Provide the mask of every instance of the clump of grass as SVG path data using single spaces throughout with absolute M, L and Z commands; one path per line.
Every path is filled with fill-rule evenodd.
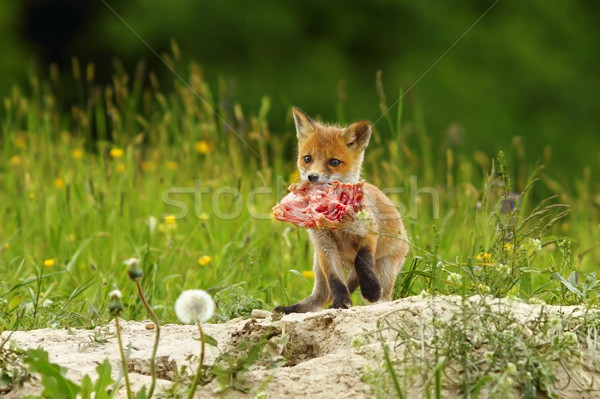
M 504 155 L 501 151 L 498 157 L 498 171 L 493 165 L 477 201 L 472 208 L 464 210 L 465 217 L 473 227 L 461 243 L 462 250 L 454 254 L 440 249 L 443 239 L 441 229 L 433 225 L 433 243 L 426 247 L 421 247 L 418 240 L 411 246 L 417 254 L 411 263 L 405 266 L 397 282 L 396 290 L 397 296 L 406 296 L 424 290 L 432 293 L 468 295 L 479 294 L 500 297 L 511 295 L 526 299 L 534 297 L 552 303 L 564 303 L 564 297 L 559 294 L 561 287 L 550 280 L 573 270 L 572 258 L 560 248 L 565 246 L 566 238 L 550 235 L 553 227 L 568 215 L 570 206 L 554 202 L 554 197 L 544 200 L 530 209 L 525 202 L 537 180 L 535 174 L 531 176 L 527 185 L 519 194 L 514 193 L 510 179 L 506 172 L 507 167 Z M 558 247 L 562 256 L 561 261 L 557 263 L 552 253 Z
M 561 397 L 566 390 L 577 392 L 594 389 L 592 373 L 600 369 L 596 360 L 596 331 L 600 318 L 597 312 L 582 309 L 572 313 L 563 313 L 555 309 L 545 311 L 543 307 L 533 308 L 527 317 L 517 316 L 509 301 L 500 302 L 479 295 L 461 300 L 444 301 L 444 306 L 453 310 L 442 315 L 433 314 L 431 318 L 421 322 L 417 329 L 407 328 L 393 315 L 382 321 L 380 329 L 372 336 L 381 339 L 383 334 L 394 337 L 392 346 L 382 342 L 381 359 L 381 369 L 371 368 L 363 380 L 378 385 L 374 391 L 378 397 L 388 397 L 393 392 L 397 395 L 404 395 L 408 392 L 415 392 L 416 387 L 422 387 L 421 395 L 428 397 L 443 397 L 448 394 L 470 397 L 504 398 L 513 397 L 534 398 L 541 394 L 551 397 Z
M 215 320 L 220 321 L 225 321 L 240 317 L 243 318 L 248 318 L 254 309 L 263 309 L 266 305 L 264 301 L 254 296 L 249 295 L 247 291 L 240 285 L 235 285 L 231 287 L 227 287 L 219 291 L 215 295 L 215 301 L 217 305 L 217 309 L 215 315 Z
M 24 361 L 25 355 L 22 351 L 9 347 L 6 345 L 10 337 L 8 333 L 6 338 L 0 338 L 0 395 L 4 396 L 9 393 L 14 389 L 20 387 L 25 382 L 30 379 L 31 375 Z M 2 331 L 0 328 L 0 334 Z

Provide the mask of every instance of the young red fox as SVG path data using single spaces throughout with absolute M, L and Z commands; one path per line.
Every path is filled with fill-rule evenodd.
M 390 301 L 396 277 L 404 262 L 408 249 L 407 235 L 399 213 L 391 201 L 375 186 L 364 183 L 364 199 L 366 214 L 345 227 L 338 229 L 307 230 L 315 249 L 313 269 L 315 282 L 312 294 L 303 300 L 291 306 L 279 306 L 274 309 L 282 313 L 309 312 L 319 310 L 331 300 L 333 308 L 348 308 L 352 306 L 350 294 L 360 285 L 362 296 L 369 302 Z M 348 183 L 358 183 L 360 176 L 364 153 L 371 136 L 371 124 L 367 121 L 360 121 L 343 128 L 324 125 L 311 119 L 298 108 L 293 108 L 299 148 L 298 163 L 301 181 L 328 183 L 336 180 Z M 344 270 L 349 270 L 346 284 Z

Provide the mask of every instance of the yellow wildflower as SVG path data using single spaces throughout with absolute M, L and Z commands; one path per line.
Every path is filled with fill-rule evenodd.
M 480 262 L 486 263 L 490 263 L 493 262 L 493 259 L 491 254 L 486 252 L 482 253 L 477 254 L 476 259 Z
M 505 251 L 506 249 L 507 251 L 512 249 L 512 244 L 510 242 L 506 242 L 508 243 L 505 243 L 503 247 Z
M 149 172 L 155 170 L 155 166 L 153 162 L 149 161 L 143 161 L 142 163 L 141 161 L 140 168 L 145 172 Z
M 116 168 L 117 172 L 121 173 L 125 171 L 126 169 L 126 165 L 124 163 L 120 163 L 118 164 L 117 164 Z
M 80 149 L 78 148 L 71 150 L 71 154 L 73 158 L 78 159 L 78 160 L 83 158 L 83 151 Z
M 173 215 L 168 215 L 164 217 L 164 222 L 167 224 L 172 224 L 170 225 L 176 224 L 176 217 Z
M 211 149 L 211 145 L 206 141 L 202 140 L 203 141 L 198 141 L 195 146 L 196 151 L 201 154 L 205 154 L 209 153 Z
M 314 278 L 314 272 L 309 270 L 304 270 L 306 271 L 302 271 L 301 273 L 303 277 L 310 279 Z
M 22 162 L 21 158 L 19 156 L 15 155 L 16 156 L 11 157 L 9 161 L 9 163 L 13 166 L 20 166 Z
M 8 249 L 10 246 L 9 242 L 5 242 L 3 245 L 4 250 L 5 249 Z
M 200 266 L 204 266 L 211 262 L 211 256 L 205 255 L 203 256 L 202 256 L 198 259 L 198 263 Z
M 32 192 L 28 194 L 28 198 L 31 199 L 35 199 L 36 196 L 35 193 Z
M 26 139 L 22 136 L 20 136 L 15 139 L 15 145 L 19 148 L 23 149 L 26 148 Z
M 112 148 L 109 153 L 112 158 L 119 158 L 123 157 L 125 151 L 119 148 Z
M 44 260 L 43 264 L 44 266 L 49 268 L 53 267 L 56 263 L 56 259 L 52 258 L 50 259 L 48 259 Z
M 200 220 L 209 220 L 209 215 L 206 213 L 204 212 L 200 214 L 199 217 Z
M 57 189 L 61 189 L 64 188 L 65 184 L 64 180 L 61 178 L 56 178 L 54 181 L 54 185 Z
M 166 168 L 170 170 L 174 170 L 178 169 L 178 163 L 173 161 L 167 161 L 166 164 Z

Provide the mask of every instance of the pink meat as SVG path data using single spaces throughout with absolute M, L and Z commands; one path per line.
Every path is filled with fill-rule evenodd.
M 331 184 L 302 182 L 291 185 L 288 189 L 290 193 L 281 200 L 272 210 L 275 218 L 280 221 L 288 222 L 301 227 L 319 229 L 334 229 L 342 227 L 353 221 L 357 213 L 365 207 L 362 202 L 364 195 L 362 182 L 354 184 L 335 181 Z

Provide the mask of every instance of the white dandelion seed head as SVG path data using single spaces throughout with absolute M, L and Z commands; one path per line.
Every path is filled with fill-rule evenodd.
M 183 291 L 175 303 L 175 311 L 177 316 L 180 321 L 186 324 L 193 324 L 199 322 L 204 322 L 211 318 L 214 313 L 215 305 L 211 296 L 207 292 L 197 289 Z
M 140 263 L 139 259 L 133 257 L 128 259 L 123 262 L 126 266 L 130 267 L 132 266 L 136 266 Z
M 109 293 L 109 298 L 118 298 L 118 299 L 122 298 L 122 294 L 120 290 L 116 289 Z

